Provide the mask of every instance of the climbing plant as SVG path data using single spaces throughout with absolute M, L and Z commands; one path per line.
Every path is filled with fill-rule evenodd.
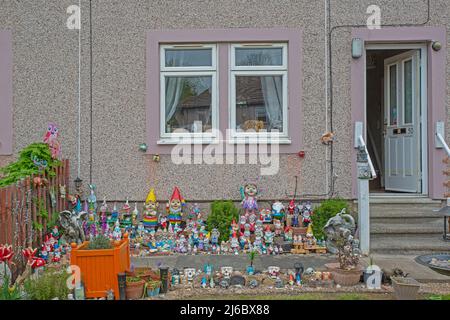
M 11 163 L 4 167 L 0 168 L 0 188 L 15 183 L 21 179 L 44 171 L 49 177 L 55 176 L 54 168 L 61 164 L 61 161 L 51 158 L 51 152 L 48 145 L 44 143 L 32 143 L 20 151 L 17 161 Z

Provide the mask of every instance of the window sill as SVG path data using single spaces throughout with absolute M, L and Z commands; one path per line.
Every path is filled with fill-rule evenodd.
M 253 140 L 256 138 L 254 137 L 230 137 L 228 141 L 229 144 L 262 144 L 264 143 L 269 145 L 274 144 L 285 145 L 289 145 L 293 143 L 289 137 L 276 137 L 278 138 L 270 137 L 259 137 L 256 143 L 252 141 L 249 141 L 249 139 Z M 275 140 L 277 141 L 272 141 Z
M 157 141 L 157 145 L 175 145 L 179 144 L 184 145 L 205 144 L 218 144 L 219 140 L 216 138 L 163 138 Z

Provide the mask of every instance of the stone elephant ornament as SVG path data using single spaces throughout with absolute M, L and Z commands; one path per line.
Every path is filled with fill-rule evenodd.
M 344 207 L 340 212 L 333 217 L 329 219 L 323 229 L 327 237 L 326 245 L 329 252 L 336 254 L 338 251 L 338 241 L 344 240 L 347 242 L 358 243 L 358 240 L 354 239 L 356 228 L 356 224 L 354 218 L 349 214 L 345 214 L 346 210 Z
M 74 243 L 80 244 L 85 241 L 85 235 L 84 231 L 82 227 L 82 222 L 85 217 L 87 213 L 83 211 L 79 212 L 65 210 L 60 213 L 59 218 L 59 222 L 63 231 L 63 235 L 61 237 L 62 242 L 67 244 Z

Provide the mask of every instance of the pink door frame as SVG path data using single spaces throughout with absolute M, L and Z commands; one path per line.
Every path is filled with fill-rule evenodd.
M 354 28 L 352 31 L 352 38 L 360 38 L 366 43 L 405 43 L 418 42 L 427 43 L 428 58 L 427 65 L 427 94 L 428 120 L 427 124 L 428 142 L 428 197 L 435 199 L 442 199 L 444 195 L 444 176 L 442 172 L 444 168 L 443 160 L 445 156 L 445 152 L 441 149 L 435 149 L 434 136 L 435 124 L 438 120 L 446 122 L 446 55 L 447 51 L 446 46 L 447 42 L 446 33 L 446 29 L 442 27 L 394 27 L 375 30 L 371 30 L 364 28 Z M 356 121 L 365 122 L 365 103 L 364 98 L 365 92 L 365 51 L 362 58 L 356 59 L 352 59 L 351 66 L 351 101 L 352 127 Z M 352 195 L 355 199 L 357 195 L 356 160 L 356 151 L 352 145 Z M 431 47 L 431 41 L 439 41 L 442 45 L 441 51 L 434 51 Z

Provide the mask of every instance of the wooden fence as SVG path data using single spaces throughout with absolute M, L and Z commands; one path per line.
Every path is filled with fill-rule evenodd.
M 62 164 L 55 169 L 55 176 L 49 177 L 44 174 L 28 177 L 12 185 L 6 187 L 0 188 L 0 244 L 11 244 L 16 253 L 23 248 L 30 246 L 36 247 L 42 244 L 47 227 L 47 222 L 51 220 L 54 215 L 68 208 L 68 204 L 67 199 L 61 198 L 60 185 L 66 186 L 66 195 L 68 195 L 69 177 L 69 160 L 62 160 Z M 34 177 L 38 177 L 47 179 L 48 183 L 40 186 L 34 183 Z M 50 194 L 54 195 L 54 201 L 52 201 Z

